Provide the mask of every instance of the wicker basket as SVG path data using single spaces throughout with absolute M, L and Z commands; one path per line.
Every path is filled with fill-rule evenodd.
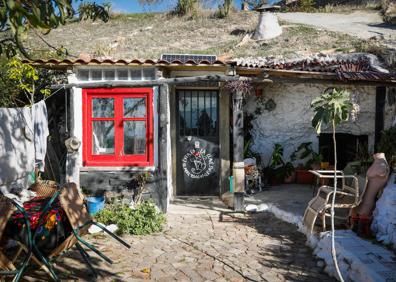
M 38 197 L 52 197 L 57 190 L 58 186 L 56 182 L 55 181 L 47 180 L 39 180 L 30 187 L 30 190 L 36 193 Z

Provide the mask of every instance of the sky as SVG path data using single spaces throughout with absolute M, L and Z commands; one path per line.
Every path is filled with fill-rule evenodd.
M 109 1 L 103 0 L 96 0 L 95 2 L 97 3 L 110 2 L 112 6 L 112 10 L 115 12 L 127 13 L 131 13 L 154 12 L 158 12 L 167 11 L 174 7 L 176 0 L 164 0 L 159 4 L 143 7 L 140 5 L 138 0 L 113 0 Z M 242 0 L 234 0 L 234 5 L 238 8 L 240 8 Z M 221 0 L 216 2 L 222 2 Z M 211 0 L 215 3 L 216 1 Z

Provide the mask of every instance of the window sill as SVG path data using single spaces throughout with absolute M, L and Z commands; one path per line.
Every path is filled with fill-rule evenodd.
M 156 170 L 157 169 L 153 166 L 145 167 L 140 167 L 136 166 L 132 167 L 113 167 L 97 166 L 94 166 L 90 167 L 82 167 L 80 168 L 80 172 L 91 172 L 95 171 L 112 172 L 119 172 L 117 171 L 124 172 L 152 172 Z

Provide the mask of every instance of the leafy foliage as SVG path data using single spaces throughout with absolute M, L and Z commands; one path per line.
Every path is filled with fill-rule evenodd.
M 50 75 L 48 75 L 48 71 L 42 73 L 31 66 L 23 63 L 16 58 L 8 59 L 1 57 L 0 60 L 0 86 L 2 90 L 0 93 L 0 106 L 3 107 L 25 106 L 27 104 L 32 104 L 39 99 L 50 94 L 50 90 L 44 87 L 49 84 Z
M 282 145 L 277 143 L 274 145 L 274 149 L 268 164 L 269 167 L 274 168 L 278 167 L 284 164 L 283 157 L 283 152 L 284 150 Z
M 318 134 L 320 134 L 322 125 L 331 123 L 334 119 L 335 125 L 341 124 L 340 123 L 349 119 L 349 114 L 352 108 L 352 104 L 350 100 L 350 96 L 348 92 L 344 90 L 340 89 L 333 88 L 329 88 L 319 97 L 315 98 L 311 103 L 311 107 L 314 110 L 315 114 L 312 120 L 312 125 L 316 130 Z
M 218 8 L 218 12 L 217 10 L 216 16 L 219 18 L 224 18 L 228 17 L 232 4 L 233 1 L 231 0 L 224 0 L 224 1 L 223 5 L 219 5 Z
M 307 159 L 305 165 L 303 166 L 307 169 L 311 169 L 314 164 L 316 164 L 320 163 L 322 159 L 322 155 L 318 153 L 315 152 L 312 147 L 312 142 L 302 142 L 298 147 L 291 155 L 290 158 L 292 161 L 301 160 Z
M 4 54 L 9 57 L 15 56 L 17 48 L 26 58 L 31 57 L 22 44 L 21 37 L 28 29 L 37 29 L 47 33 L 52 29 L 56 28 L 60 25 L 64 25 L 68 19 L 71 19 L 78 14 L 80 19 L 90 19 L 95 20 L 99 18 L 104 21 L 108 21 L 108 13 L 104 6 L 98 5 L 94 3 L 86 2 L 79 0 L 47 0 L 43 1 L 19 0 L 4 0 L 0 2 L 0 28 L 4 35 L 0 42 L 0 54 Z M 81 2 L 78 12 L 73 8 L 73 2 Z
M 197 14 L 198 0 L 178 0 L 177 4 L 174 10 L 174 14 L 181 16 L 189 15 L 190 16 L 195 17 Z
M 143 235 L 147 235 L 153 233 L 163 231 L 163 226 L 166 221 L 164 214 L 158 211 L 153 203 L 146 201 L 141 203 L 133 211 L 129 206 L 120 204 L 109 205 L 95 216 L 96 220 L 106 225 L 112 224 L 116 224 L 119 228 L 117 232 L 120 234 Z

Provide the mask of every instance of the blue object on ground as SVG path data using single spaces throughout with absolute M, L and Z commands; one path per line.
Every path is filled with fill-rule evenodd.
M 87 202 L 88 211 L 90 215 L 94 215 L 98 212 L 104 208 L 105 201 L 105 197 L 103 196 L 99 196 L 95 197 L 88 197 L 86 198 Z

